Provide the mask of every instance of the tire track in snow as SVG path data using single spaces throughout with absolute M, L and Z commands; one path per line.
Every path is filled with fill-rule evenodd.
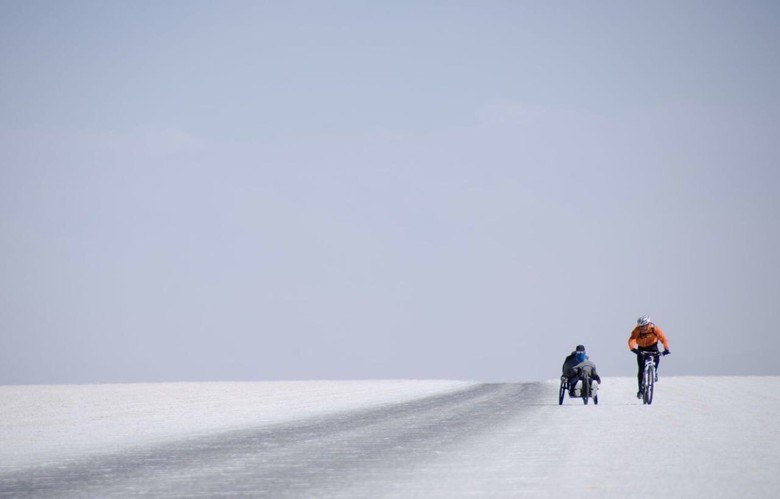
M 515 418 L 546 393 L 539 384 L 483 384 L 460 391 L 399 404 L 316 418 L 289 424 L 237 430 L 138 449 L 66 462 L 61 465 L 29 469 L 0 476 L 0 496 L 118 496 L 139 495 L 192 496 L 260 496 L 343 495 L 379 493 L 378 486 L 389 492 L 413 472 L 424 468 L 426 461 L 445 457 L 494 428 Z

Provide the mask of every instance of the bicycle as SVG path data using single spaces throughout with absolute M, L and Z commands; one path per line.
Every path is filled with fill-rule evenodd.
M 640 351 L 639 354 L 644 360 L 643 365 L 641 395 L 643 402 L 643 404 L 648 405 L 652 404 L 654 392 L 654 384 L 658 378 L 657 374 L 656 359 L 659 355 L 659 352 L 651 351 Z

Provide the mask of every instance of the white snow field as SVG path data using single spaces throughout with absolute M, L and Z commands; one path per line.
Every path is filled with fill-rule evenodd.
M 171 497 L 553 497 L 780 497 L 780 410 L 779 377 L 661 377 L 652 406 L 644 406 L 635 396 L 635 378 L 604 378 L 598 406 L 567 398 L 562 407 L 557 404 L 558 381 L 490 384 L 447 381 L 396 381 L 221 383 L 0 387 L 0 497 L 99 497 L 148 495 Z

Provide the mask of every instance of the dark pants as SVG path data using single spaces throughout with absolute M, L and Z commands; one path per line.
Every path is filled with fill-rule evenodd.
M 637 355 L 638 372 L 637 376 L 638 380 L 638 391 L 642 391 L 642 382 L 644 366 L 644 357 L 641 355 Z M 641 352 L 654 352 L 655 361 L 656 365 L 656 372 L 660 364 L 660 356 L 657 344 L 650 347 L 640 347 L 639 350 Z
M 573 396 L 574 390 L 574 388 L 577 382 L 580 378 L 579 375 L 575 375 L 568 378 L 568 382 L 569 392 L 571 396 Z
M 573 394 L 574 388 L 578 381 L 582 380 L 582 382 L 583 386 L 586 381 L 581 375 L 576 375 L 568 379 L 570 394 L 571 395 Z M 591 382 L 592 384 L 592 380 L 591 378 Z

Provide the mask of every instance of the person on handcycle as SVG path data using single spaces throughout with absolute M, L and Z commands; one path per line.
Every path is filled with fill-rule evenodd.
M 670 353 L 668 341 L 665 334 L 658 326 L 651 322 L 646 314 L 637 319 L 637 325 L 632 331 L 628 340 L 628 345 L 630 350 L 637 355 L 638 372 L 637 376 L 638 382 L 638 387 L 637 398 L 641 398 L 642 394 L 642 382 L 644 366 L 644 361 L 642 352 L 651 352 L 655 360 L 657 370 L 660 363 L 660 354 L 665 356 Z M 659 353 L 658 342 L 661 342 L 664 348 L 663 352 Z
M 600 378 L 596 372 L 596 367 L 594 363 L 590 361 L 586 354 L 584 345 L 578 345 L 575 350 L 565 358 L 562 368 L 562 376 L 566 378 L 570 396 L 575 396 L 575 386 L 581 375 L 584 369 L 590 374 L 591 378 L 596 380 L 600 383 Z
M 574 396 L 574 388 L 576 385 L 578 380 L 582 380 L 583 384 L 588 377 L 592 382 L 595 381 L 600 385 L 601 383 L 601 379 L 597 372 L 596 365 L 586 356 L 582 357 L 578 355 L 578 359 L 582 358 L 581 362 L 573 367 L 575 374 L 574 378 L 569 380 L 570 390 L 570 396 Z

